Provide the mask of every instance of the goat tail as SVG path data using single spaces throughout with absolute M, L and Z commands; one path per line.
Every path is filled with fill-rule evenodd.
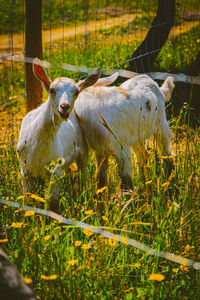
M 163 93 L 165 97 L 165 101 L 166 103 L 170 101 L 174 87 L 175 87 L 174 82 L 174 81 L 173 77 L 169 76 L 170 77 L 167 77 L 160 89 L 161 89 L 161 90 Z

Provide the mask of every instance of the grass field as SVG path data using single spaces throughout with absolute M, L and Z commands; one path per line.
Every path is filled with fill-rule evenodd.
M 150 255 L 125 243 L 120 243 L 113 239 L 108 239 L 73 226 L 67 226 L 48 217 L 38 215 L 32 211 L 29 213 L 0 204 L 0 246 L 7 254 L 25 280 L 34 290 L 39 299 L 153 299 L 200 299 L 200 271 L 165 259 Z M 88 168 L 89 180 L 86 191 L 78 185 L 79 174 L 75 164 L 63 175 L 60 198 L 58 202 L 60 214 L 64 217 L 85 222 L 94 226 L 102 226 L 104 230 L 134 239 L 154 249 L 170 252 L 195 261 L 200 262 L 200 129 L 191 127 L 191 117 L 192 111 L 189 104 L 184 104 L 177 115 L 167 113 L 170 126 L 174 136 L 172 143 L 173 148 L 174 170 L 167 175 L 165 167 L 165 159 L 156 148 L 154 139 L 147 143 L 150 159 L 144 170 L 144 174 L 140 174 L 133 154 L 132 157 L 133 181 L 133 191 L 121 191 L 117 165 L 114 158 L 110 158 L 108 186 L 98 190 L 96 183 L 96 166 L 94 156 L 91 152 Z M 0 106 L 0 198 L 39 208 L 47 207 L 48 198 L 44 198 L 48 187 L 43 188 L 39 186 L 30 194 L 23 195 L 19 165 L 15 149 L 22 119 L 25 114 L 25 89 L 23 64 L 12 62 L 6 62 L 0 72 L 0 80 L 5 84 L 0 86 L 1 100 L 20 96 L 13 101 L 7 101 Z M 79 78 L 84 75 L 61 70 L 59 66 L 61 62 L 82 66 L 106 68 L 117 64 L 119 68 L 126 68 L 128 64 L 121 64 L 137 47 L 143 35 L 132 38 L 128 34 L 126 38 L 118 37 L 100 42 L 60 48 L 62 41 L 57 40 L 53 45 L 59 48 L 44 51 L 44 60 L 54 62 L 54 67 L 47 71 L 53 80 L 57 76 L 68 76 L 72 78 Z M 194 26 L 188 27 L 188 31 L 184 25 L 178 35 L 176 27 L 156 60 L 155 70 L 183 72 L 190 66 L 200 48 L 200 27 L 196 22 Z M 109 28 L 105 31 L 98 30 L 89 34 L 91 41 L 96 35 L 100 38 L 110 34 L 120 33 L 121 27 Z M 73 37 L 68 37 L 67 44 L 74 43 Z M 196 0 L 187 9 L 195 9 Z M 77 41 L 84 41 L 85 37 L 80 34 Z M 182 102 L 190 103 L 190 99 L 184 98 Z M 144 5 L 143 1 L 137 1 L 137 5 Z M 48 14 L 45 18 L 47 28 Z M 149 5 L 154 5 L 151 0 Z M 57 20 L 55 15 L 53 22 Z M 20 31 L 16 26 L 16 32 Z
M 198 270 L 147 254 L 130 246 L 116 242 L 77 228 L 64 225 L 47 217 L 1 205 L 0 216 L 0 240 L 1 246 L 9 255 L 12 261 L 40 299 L 176 299 L 199 299 L 200 274 Z M 114 159 L 110 160 L 109 175 L 109 185 L 101 190 L 96 189 L 95 162 L 92 154 L 88 167 L 89 179 L 87 190 L 81 193 L 78 192 L 78 173 L 74 165 L 63 178 L 61 195 L 59 201 L 60 213 L 68 218 L 79 220 L 95 226 L 101 226 L 111 232 L 135 239 L 155 249 L 167 251 L 196 261 L 200 259 L 199 243 L 200 187 L 200 151 L 199 147 L 200 137 L 199 130 L 193 131 L 187 123 L 189 112 L 186 106 L 177 119 L 171 120 L 170 126 L 174 134 L 173 146 L 174 164 L 174 171 L 169 177 L 165 174 L 159 153 L 157 158 L 154 142 L 149 144 L 150 160 L 145 169 L 143 176 L 138 173 L 134 157 L 132 157 L 134 190 L 125 192 L 120 189 L 120 180 L 117 173 L 117 167 Z M 29 194 L 23 195 L 20 180 L 20 171 L 14 147 L 1 147 L 1 174 L 0 199 L 7 199 L 35 207 L 44 207 L 44 191 L 38 188 L 35 194 Z

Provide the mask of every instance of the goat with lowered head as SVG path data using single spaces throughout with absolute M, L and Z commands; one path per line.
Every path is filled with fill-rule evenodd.
M 100 75 L 100 68 L 96 69 L 93 73 L 84 80 L 77 83 L 73 80 L 65 77 L 57 78 L 52 82 L 46 74 L 39 59 L 34 59 L 33 64 L 33 70 L 35 75 L 43 84 L 49 95 L 47 101 L 37 108 L 28 113 L 23 119 L 18 141 L 17 150 L 21 167 L 21 173 L 24 191 L 28 191 L 27 189 L 31 184 L 33 178 L 40 178 L 46 181 L 50 180 L 50 174 L 47 167 L 52 161 L 57 161 L 58 158 L 62 157 L 64 162 L 62 166 L 57 166 L 54 170 L 59 179 L 62 173 L 62 169 L 68 167 L 75 159 L 78 166 L 81 170 L 84 182 L 86 175 L 88 155 L 87 143 L 85 141 L 76 116 L 73 109 L 75 100 L 80 92 L 86 88 L 96 83 Z M 51 186 L 49 203 L 52 210 L 56 210 L 58 205 L 57 200 L 59 193 L 59 189 L 60 185 L 59 180 L 55 180 Z
M 126 81 L 119 87 L 90 87 L 80 94 L 75 104 L 74 108 L 84 134 L 90 145 L 96 152 L 97 163 L 99 168 L 99 186 L 105 185 L 107 178 L 106 172 L 108 165 L 107 158 L 110 153 L 114 153 L 119 167 L 119 171 L 123 186 L 128 187 L 132 187 L 132 179 L 130 149 L 131 146 L 135 154 L 138 162 L 144 161 L 148 154 L 143 145 L 145 139 L 149 139 L 153 135 L 156 137 L 160 136 L 160 140 L 163 154 L 169 156 L 171 153 L 171 147 L 170 138 L 172 135 L 166 118 L 165 103 L 170 99 L 174 86 L 172 77 L 168 77 L 161 88 L 158 84 L 146 75 L 139 75 Z M 101 124 L 101 115 L 111 129 Z

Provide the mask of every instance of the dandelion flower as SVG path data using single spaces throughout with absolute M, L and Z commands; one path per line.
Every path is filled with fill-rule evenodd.
M 93 214 L 93 210 L 87 210 L 89 211 L 85 211 L 86 216 L 87 215 L 89 215 Z
M 140 268 L 141 264 L 139 263 L 135 263 L 134 266 L 136 269 Z
M 185 248 L 186 251 L 188 251 L 192 248 L 191 247 L 188 243 Z
M 23 224 L 23 222 L 16 222 L 18 223 L 12 222 L 11 227 L 17 228 L 21 228 Z
M 84 229 L 83 232 L 84 234 L 89 236 L 93 235 L 93 232 L 90 231 L 86 229 Z
M 175 273 L 178 273 L 179 269 L 180 268 L 174 268 L 171 270 Z
M 85 250 L 87 250 L 91 248 L 91 246 L 87 244 L 83 244 L 81 248 Z
M 128 244 L 127 241 L 127 239 L 123 237 L 122 236 L 121 240 L 123 243 Z
M 102 219 L 107 222 L 108 222 L 108 218 L 106 216 L 102 216 Z
M 108 239 L 108 242 L 110 246 L 116 246 L 117 242 L 117 241 L 112 239 Z
M 159 281 L 163 281 L 165 278 L 165 276 L 161 274 L 152 274 L 149 276 L 149 280 Z
M 75 245 L 76 247 L 80 246 L 82 242 L 80 241 L 75 241 Z
M 52 236 L 48 235 L 44 237 L 45 240 L 49 240 L 51 237 Z
M 187 267 L 183 265 L 181 265 L 180 268 L 180 270 L 187 272 L 189 271 L 188 267 Z
M 32 194 L 30 196 L 31 198 L 39 201 L 45 203 L 46 202 L 45 199 L 39 196 Z
M 29 284 L 32 283 L 32 279 L 30 278 L 25 277 L 24 279 L 25 283 Z
M 96 194 L 98 195 L 99 194 L 106 190 L 108 188 L 105 186 L 97 190 Z
M 20 200 L 26 198 L 24 197 L 26 196 L 22 195 L 18 197 L 17 196 L 17 200 Z
M 41 275 L 40 278 L 46 280 L 54 280 L 59 276 L 55 275 L 52 275 L 48 276 L 44 275 Z
M 15 210 L 14 214 L 18 213 L 19 212 L 23 210 L 21 208 L 17 210 Z
M 26 211 L 25 213 L 25 217 L 28 216 L 30 216 L 35 215 L 35 211 L 31 210 L 30 211 Z
M 8 242 L 8 239 L 0 239 L 0 243 L 4 243 Z
M 74 260 L 72 260 L 68 261 L 68 265 L 73 266 L 76 264 L 78 264 L 78 259 Z

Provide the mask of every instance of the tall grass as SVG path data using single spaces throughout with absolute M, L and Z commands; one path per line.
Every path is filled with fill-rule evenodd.
M 36 214 L 28 214 L 23 211 L 1 205 L 0 216 L 0 236 L 1 246 L 7 253 L 20 272 L 35 290 L 36 295 L 42 299 L 121 299 L 167 299 L 199 299 L 199 271 L 157 257 L 151 256 L 127 245 L 86 232 L 78 228 L 70 227 Z M 63 178 L 60 198 L 58 203 L 61 214 L 70 218 L 83 221 L 95 226 L 102 226 L 107 230 L 135 239 L 153 248 L 171 252 L 198 261 L 200 257 L 199 245 L 200 187 L 200 152 L 199 148 L 200 136 L 199 130 L 193 131 L 189 125 L 189 112 L 186 106 L 177 118 L 171 120 L 171 128 L 174 134 L 173 150 L 174 154 L 174 169 L 171 176 L 167 177 L 159 152 L 156 154 L 153 140 L 148 146 L 150 153 L 150 159 L 142 177 L 138 172 L 134 157 L 132 157 L 134 190 L 125 192 L 120 189 L 120 181 L 115 160 L 110 159 L 109 174 L 109 183 L 106 189 L 96 190 L 96 170 L 95 163 L 92 153 L 88 169 L 90 179 L 86 191 L 79 193 L 78 182 L 79 175 L 76 168 L 72 167 Z M 34 194 L 27 194 L 23 196 L 22 191 L 19 166 L 15 151 L 13 146 L 5 147 L 1 146 L 0 198 L 13 200 L 25 204 L 44 208 L 43 198 L 44 192 L 40 187 Z M 158 274 L 155 280 L 151 280 L 150 274 Z

